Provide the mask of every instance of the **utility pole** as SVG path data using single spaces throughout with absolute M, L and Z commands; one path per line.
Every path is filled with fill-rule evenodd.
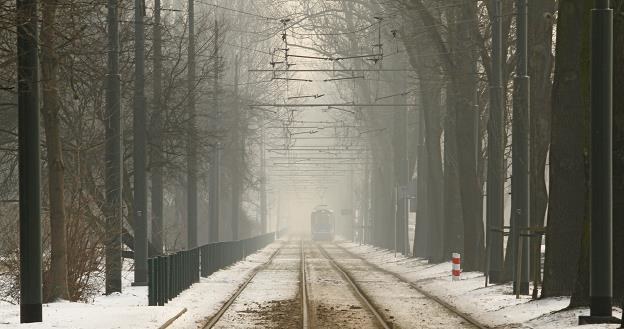
M 440 239 L 444 238 L 442 232 L 435 232 L 433 228 L 435 227 L 429 217 L 430 209 L 428 199 L 433 199 L 438 196 L 429 197 L 428 191 L 429 179 L 427 156 L 425 114 L 425 110 L 419 112 L 417 140 L 417 164 L 416 211 L 416 222 L 412 255 L 415 257 L 422 257 L 436 259 L 443 259 L 442 251 L 430 250 L 430 240 Z
M 18 0 L 16 4 L 17 47 L 18 137 L 19 175 L 20 252 L 20 323 L 42 322 L 42 254 L 40 204 L 40 173 L 39 124 L 38 29 L 37 0 Z
M 590 97 L 591 101 L 590 170 L 591 192 L 590 199 L 591 203 L 590 252 L 590 316 L 579 318 L 580 324 L 593 323 L 619 323 L 612 316 L 613 276 L 612 213 L 612 95 L 613 55 L 613 14 L 609 6 L 609 0 L 595 0 L 595 7 L 592 11 L 591 58 L 591 78 Z
M 261 233 L 266 233 L 267 229 L 267 206 L 266 183 L 266 159 L 265 150 L 264 117 L 264 113 L 261 116 L 260 128 L 261 138 L 261 160 L 260 195 L 260 201 Z
M 210 242 L 219 242 L 220 198 L 220 143 L 216 140 L 212 143 L 211 158 L 212 162 L 209 170 L 210 180 L 209 207 L 209 230 Z M 218 89 L 219 77 L 219 30 L 218 21 L 215 20 L 214 68 L 215 72 L 215 76 L 213 88 L 214 96 L 213 111 L 214 115 L 213 122 L 213 133 L 217 136 L 220 126 L 220 119 L 218 99 L 219 87 Z
M 135 30 L 135 75 L 134 98 L 133 129 L 134 134 L 133 147 L 134 169 L 134 213 L 133 215 L 135 232 L 134 261 L 134 280 L 133 285 L 138 286 L 147 285 L 147 251 L 148 247 L 147 230 L 147 193 L 146 170 L 146 122 L 145 99 L 145 56 L 144 52 L 145 44 L 144 21 L 144 4 L 143 0 L 135 0 L 134 12 L 135 16 L 135 20 L 134 24 Z
M 351 164 L 349 174 L 349 212 L 348 216 L 349 222 L 347 229 L 350 236 L 350 241 L 354 242 L 354 235 L 355 237 L 354 226 L 355 215 L 354 206 L 354 166 L 355 165 Z
M 512 194 L 514 210 L 512 229 L 514 246 L 513 250 L 516 257 L 514 263 L 514 292 L 521 294 L 528 294 L 530 273 L 529 264 L 530 238 L 529 240 L 530 212 L 530 149 L 529 145 L 530 133 L 530 113 L 529 109 L 530 99 L 530 77 L 528 76 L 527 37 L 528 32 L 527 28 L 528 20 L 527 0 L 516 0 L 517 20 L 517 59 L 516 74 L 514 85 L 517 90 L 513 113 L 512 142 L 512 174 L 513 178 L 512 189 Z M 520 263 L 520 269 L 516 268 Z
M 196 68 L 195 57 L 194 11 L 194 0 L 188 0 L 188 19 L 189 29 L 188 52 L 188 101 L 187 105 L 188 117 L 187 154 L 187 206 L 188 210 L 187 225 L 187 247 L 190 249 L 197 246 L 197 184 L 197 139 L 196 128 L 195 91 L 196 78 L 195 73 Z
M 242 190 L 243 176 L 243 172 L 242 168 L 244 164 L 244 135 L 242 131 L 241 114 L 238 97 L 239 65 L 239 56 L 235 55 L 234 90 L 234 111 L 235 115 L 234 140 L 238 145 L 238 147 L 235 146 L 233 154 L 234 160 L 233 162 L 234 168 L 232 195 L 232 219 L 231 223 L 232 227 L 232 239 L 235 241 L 239 239 L 239 232 L 240 208 L 240 201 Z
M 277 238 L 281 238 L 280 234 L 281 230 L 281 201 L 282 197 L 281 195 L 281 191 L 278 190 L 277 192 L 278 196 L 277 201 L 277 208 L 276 227 L 276 234 Z
M 504 102 L 502 80 L 503 63 L 502 58 L 502 7 L 501 0 L 492 0 L 492 6 L 495 12 L 491 15 L 492 23 L 492 52 L 491 56 L 492 74 L 490 81 L 490 109 L 488 131 L 488 155 L 487 178 L 486 221 L 487 225 L 486 234 L 486 244 L 488 251 L 488 273 L 489 281 L 493 283 L 501 283 L 503 270 L 503 239 L 504 213 L 504 151 L 503 140 L 504 122 L 503 118 L 504 108 Z
M 404 136 L 403 136 L 405 164 L 405 180 L 404 178 L 405 186 L 405 191 L 403 209 L 405 219 L 403 225 L 403 236 L 402 240 L 404 241 L 403 246 L 402 254 L 407 256 L 410 254 L 409 237 L 409 223 L 410 205 L 409 190 L 411 179 L 411 175 L 412 171 L 410 167 L 409 148 L 409 107 L 405 107 L 404 110 Z
M 369 226 L 370 228 L 369 217 L 369 210 L 370 202 L 369 198 L 370 180 L 370 165 L 368 161 L 365 164 L 363 184 L 362 208 L 362 212 L 360 226 L 360 244 L 370 243 L 370 238 L 365 235 L 370 234 Z
M 408 201 L 407 196 L 404 192 L 403 186 L 407 187 L 407 167 L 406 144 L 407 127 L 405 123 L 407 112 L 407 106 L 401 108 L 395 108 L 393 111 L 393 134 L 392 138 L 393 152 L 394 182 L 396 186 L 395 191 L 396 196 L 395 201 L 395 225 L 394 230 L 395 248 L 395 252 L 399 252 L 406 255 L 407 250 L 405 249 L 406 243 L 405 237 L 406 237 L 407 218 L 406 205 Z M 406 97 L 402 97 L 403 102 Z
M 118 0 L 108 0 L 108 65 L 106 99 L 106 149 L 105 178 L 107 223 L 106 234 L 106 294 L 121 292 L 122 288 L 121 278 L 122 262 L 121 244 L 122 224 L 122 152 L 121 135 L 122 137 L 120 98 L 121 93 L 119 69 L 119 33 L 118 10 Z
M 152 228 L 151 226 L 152 239 L 152 243 L 159 256 L 163 251 L 163 182 L 162 169 L 163 165 L 162 148 L 162 46 L 161 15 L 161 0 L 154 0 L 154 8 L 153 43 L 154 52 L 153 59 L 153 98 L 152 128 L 151 167 L 152 167 L 151 202 Z

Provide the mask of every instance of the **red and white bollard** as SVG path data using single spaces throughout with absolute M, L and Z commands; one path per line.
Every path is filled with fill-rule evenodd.
M 460 280 L 461 270 L 461 261 L 460 254 L 458 253 L 452 253 L 452 281 L 456 281 Z

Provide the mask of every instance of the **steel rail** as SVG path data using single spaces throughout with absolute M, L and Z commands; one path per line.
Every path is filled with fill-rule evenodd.
M 391 329 L 395 326 L 392 326 L 388 322 L 372 303 L 370 300 L 362 290 L 355 282 L 355 281 L 327 252 L 321 245 L 315 243 L 315 244 L 326 259 L 328 259 L 332 267 L 339 272 L 346 282 L 350 285 L 352 289 L 360 300 L 369 310 L 374 316 L 381 326 L 385 329 Z
M 401 275 L 390 271 L 368 261 L 364 258 L 354 253 L 334 242 L 333 244 L 340 249 L 351 256 L 360 260 L 372 268 L 381 272 L 392 276 L 405 283 L 426 297 L 434 301 L 452 313 L 460 317 L 476 327 L 480 329 L 491 329 L 491 327 L 482 324 L 469 315 L 461 312 L 449 303 L 434 295 L 426 291 L 419 285 L 405 278 Z
M 210 318 L 206 324 L 201 329 L 209 329 L 214 327 L 218 323 L 221 318 L 227 311 L 239 296 L 247 287 L 251 281 L 255 278 L 256 274 L 263 270 L 268 265 L 272 262 L 274 258 L 283 247 L 282 245 L 274 251 L 271 255 L 268 260 L 259 266 L 254 270 L 250 276 L 236 291 L 222 306 L 216 314 Z
M 301 282 L 302 310 L 302 329 L 309 329 L 308 307 L 307 284 L 307 276 L 305 268 L 305 255 L 304 250 L 303 241 L 302 239 L 300 244 L 301 250 L 301 254 L 300 258 L 301 262 L 301 274 L 300 272 L 301 277 L 300 282 Z

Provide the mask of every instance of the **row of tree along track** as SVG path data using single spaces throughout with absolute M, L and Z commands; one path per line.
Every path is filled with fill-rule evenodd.
M 291 240 L 283 242 L 266 262 L 254 270 L 249 277 L 223 305 L 217 313 L 208 319 L 202 328 L 278 328 L 282 329 L 301 328 L 427 328 L 484 328 L 465 315 L 459 313 L 447 304 L 421 292 L 418 287 L 396 275 L 369 263 L 361 257 L 353 254 L 336 244 Z

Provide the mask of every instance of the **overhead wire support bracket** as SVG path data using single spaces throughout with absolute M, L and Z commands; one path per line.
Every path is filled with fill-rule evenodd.
M 312 98 L 317 99 L 322 97 L 326 95 L 322 94 L 314 94 L 316 95 L 311 95 L 293 96 L 287 98 L 290 99 L 295 99 Z
M 287 78 L 273 77 L 272 80 L 278 80 L 295 81 L 312 82 L 313 82 L 313 80 L 305 79 L 291 78 Z
M 337 60 L 336 59 L 329 57 L 312 56 L 306 55 L 289 54 L 286 56 L 290 57 L 301 58 L 310 59 L 314 59 L 331 61 Z
M 333 78 L 325 79 L 322 81 L 326 82 L 337 81 L 344 80 L 361 79 L 359 78 L 363 79 L 366 77 L 362 76 L 352 76 L 354 77 L 349 77 Z

